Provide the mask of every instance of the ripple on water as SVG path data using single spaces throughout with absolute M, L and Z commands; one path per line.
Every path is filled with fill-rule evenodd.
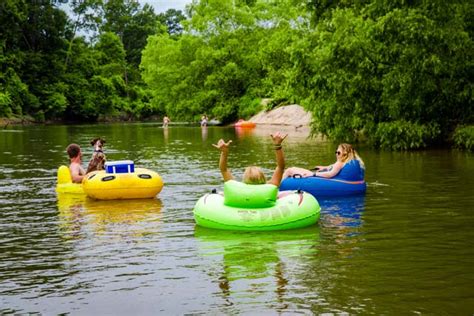
M 150 124 L 119 124 L 89 125 L 83 126 L 62 126 L 34 127 L 27 146 L 11 146 L 25 141 L 14 136 L 4 149 L 12 154 L 1 156 L 0 196 L 0 314 L 13 309 L 20 314 L 31 312 L 85 314 L 190 314 L 389 314 L 396 311 L 402 314 L 419 313 L 469 314 L 468 306 L 473 306 L 472 295 L 474 256 L 470 241 L 474 240 L 471 156 L 443 151 L 443 155 L 416 153 L 389 153 L 364 150 L 368 188 L 365 199 L 348 199 L 319 200 L 322 208 L 319 224 L 307 229 L 284 232 L 247 233 L 206 230 L 195 226 L 192 210 L 198 199 L 215 188 L 222 191 L 223 183 L 218 167 L 219 154 L 209 144 L 220 138 L 234 139 L 229 164 L 236 178 L 240 177 L 246 164 L 259 164 L 269 176 L 274 168 L 273 151 L 268 147 L 268 133 L 254 133 L 240 139 L 233 129 L 208 128 L 208 140 L 204 140 L 201 129 L 172 127 L 167 132 Z M 72 141 L 85 145 L 95 134 L 107 137 L 107 157 L 111 160 L 134 159 L 136 164 L 159 172 L 166 184 L 157 199 L 148 201 L 93 201 L 84 197 L 65 198 L 54 193 L 57 167 L 67 161 L 63 148 Z M 287 146 L 288 165 L 309 166 L 334 159 L 334 144 L 289 136 Z

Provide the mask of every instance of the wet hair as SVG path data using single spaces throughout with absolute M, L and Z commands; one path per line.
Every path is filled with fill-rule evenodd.
M 73 144 L 68 145 L 66 149 L 67 155 L 68 153 L 69 158 L 76 158 L 79 154 L 81 150 L 79 145 L 73 143 Z
M 361 167 L 364 168 L 365 168 L 364 162 L 363 161 L 352 146 L 352 145 L 345 143 L 341 143 L 338 147 L 342 148 L 342 157 L 343 155 L 342 162 L 344 162 L 345 163 L 353 159 L 355 159 L 359 161 Z
M 242 178 L 244 183 L 249 184 L 264 184 L 266 183 L 266 179 L 264 174 L 260 168 L 255 166 L 250 166 L 245 169 L 245 170 Z

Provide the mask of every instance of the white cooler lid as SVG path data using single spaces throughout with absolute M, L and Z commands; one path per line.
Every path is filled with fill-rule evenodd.
M 106 161 L 105 166 L 105 167 L 110 166 L 127 165 L 133 165 L 134 163 L 133 161 L 129 160 L 123 160 L 119 161 Z

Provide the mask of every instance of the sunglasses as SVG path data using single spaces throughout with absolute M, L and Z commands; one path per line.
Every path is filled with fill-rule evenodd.
M 342 153 L 339 151 L 335 151 L 336 156 L 337 155 L 341 155 Z

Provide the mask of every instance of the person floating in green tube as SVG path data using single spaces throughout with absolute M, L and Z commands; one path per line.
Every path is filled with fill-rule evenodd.
M 283 135 L 279 132 L 270 135 L 272 139 L 276 155 L 277 166 L 271 179 L 267 182 L 263 171 L 258 166 L 250 166 L 245 169 L 242 180 L 245 184 L 266 184 L 264 183 L 272 184 L 279 187 L 280 185 L 285 167 L 285 161 L 282 147 L 282 143 L 287 136 L 287 134 Z M 226 182 L 234 179 L 230 171 L 227 166 L 227 162 L 229 147 L 229 145 L 233 142 L 230 140 L 226 142 L 222 139 L 220 139 L 217 144 L 213 144 L 214 147 L 218 148 L 221 152 L 219 163 L 219 167 L 225 183 Z

